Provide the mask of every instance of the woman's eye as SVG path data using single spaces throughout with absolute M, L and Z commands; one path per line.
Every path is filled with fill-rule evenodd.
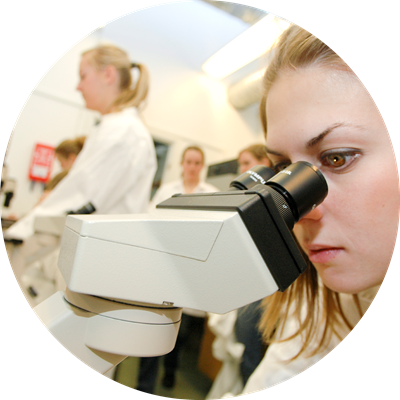
M 320 158 L 322 166 L 327 167 L 336 171 L 340 171 L 346 169 L 352 165 L 354 161 L 361 156 L 360 151 L 353 149 L 334 149 L 336 150 L 331 150 L 323 153 Z

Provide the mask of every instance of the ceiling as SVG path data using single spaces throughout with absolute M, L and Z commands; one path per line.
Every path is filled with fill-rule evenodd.
M 177 75 L 190 70 L 195 72 L 202 73 L 202 65 L 211 56 L 247 29 L 255 22 L 267 14 L 263 11 L 246 6 L 224 2 L 204 0 L 192 0 L 165 4 L 147 8 L 124 16 L 115 20 L 101 28 L 100 36 L 102 40 L 114 42 L 127 50 L 133 61 L 144 61 L 149 65 L 162 65 L 166 74 Z M 228 86 L 242 77 L 233 74 L 222 82 Z M 245 70 L 241 72 L 247 75 L 253 71 L 252 67 L 249 71 Z
M 268 14 L 265 11 L 255 8 L 239 4 L 227 2 L 219 1 L 206 0 L 202 0 L 202 1 L 228 13 L 238 18 L 251 25 L 257 22 L 264 17 Z
M 220 9 L 201 0 L 170 3 L 144 9 L 124 16 L 104 26 L 101 30 L 102 39 L 110 40 L 131 51 L 134 60 L 136 53 L 138 57 L 155 58 L 170 63 L 201 72 L 201 65 L 213 54 L 249 27 L 250 24 Z

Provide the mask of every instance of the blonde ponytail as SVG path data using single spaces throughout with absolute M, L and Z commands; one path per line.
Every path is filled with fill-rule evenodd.
M 139 108 L 146 98 L 148 93 L 149 87 L 149 73 L 147 68 L 142 64 L 133 64 L 139 71 L 139 77 L 134 87 L 121 88 L 122 90 L 120 94 L 114 102 L 113 107 L 117 112 L 124 108 L 129 107 L 135 107 Z

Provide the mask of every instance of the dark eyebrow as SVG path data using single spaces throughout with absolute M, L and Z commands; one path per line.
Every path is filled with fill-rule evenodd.
M 309 140 L 306 144 L 306 149 L 309 149 L 314 146 L 320 142 L 330 133 L 334 130 L 339 127 L 345 126 L 348 124 L 342 123 L 336 123 L 326 129 L 315 137 Z M 278 156 L 284 156 L 282 154 L 267 147 L 266 146 L 266 150 L 268 154 L 270 154 Z
M 338 123 L 331 126 L 326 129 L 321 133 L 315 137 L 309 140 L 306 144 L 306 148 L 308 149 L 314 146 L 324 139 L 325 137 L 335 129 L 337 128 L 346 125 L 343 123 Z

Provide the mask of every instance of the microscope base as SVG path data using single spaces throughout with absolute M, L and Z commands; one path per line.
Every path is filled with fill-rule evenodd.
M 62 344 L 78 358 L 97 371 L 104 374 L 128 356 L 148 357 L 166 354 L 174 348 L 180 324 L 181 309 L 167 308 L 161 310 L 127 304 L 75 293 L 67 291 L 65 296 L 63 292 L 58 292 L 34 308 L 38 316 L 56 338 Z

